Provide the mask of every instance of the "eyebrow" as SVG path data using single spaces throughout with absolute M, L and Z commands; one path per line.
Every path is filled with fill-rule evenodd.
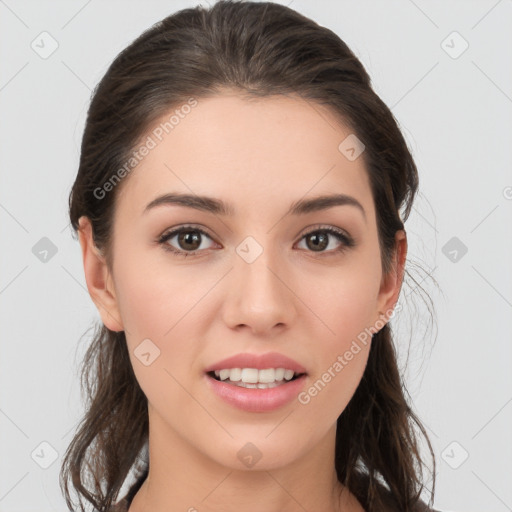
M 195 209 L 223 216 L 235 216 L 235 211 L 233 206 L 217 198 L 187 194 L 168 193 L 157 197 L 150 202 L 144 209 L 143 214 L 156 207 L 167 205 L 177 205 Z M 366 222 L 366 213 L 361 203 L 353 197 L 345 194 L 332 194 L 319 196 L 312 198 L 298 200 L 292 204 L 287 214 L 298 215 L 303 215 L 313 212 L 325 210 L 337 206 L 354 206 L 361 212 Z

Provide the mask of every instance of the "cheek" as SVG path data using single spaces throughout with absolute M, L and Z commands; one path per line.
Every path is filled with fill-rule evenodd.
M 138 260 L 133 254 L 130 259 L 126 259 L 118 267 L 116 277 L 120 285 L 117 287 L 119 311 L 124 323 L 127 345 L 134 373 L 141 388 L 151 404 L 159 411 L 169 410 L 169 397 L 173 397 L 173 409 L 186 408 L 191 398 L 178 383 L 186 383 L 190 376 L 190 369 L 194 364 L 198 347 L 189 341 L 194 336 L 192 331 L 198 303 L 205 292 L 198 280 L 190 280 L 187 274 L 177 268 L 163 268 L 152 265 L 138 265 Z
M 202 348 L 191 340 L 200 338 L 198 332 L 203 333 L 208 323 L 203 309 L 208 300 L 207 292 L 212 289 L 223 273 L 205 269 L 200 275 L 198 266 L 175 265 L 151 261 L 146 256 L 131 252 L 129 258 L 122 258 L 116 268 L 116 290 L 119 310 L 124 324 L 128 349 L 136 377 L 147 396 L 155 398 L 166 393 L 180 395 L 180 389 L 171 376 L 175 377 L 179 382 L 185 382 L 190 379 L 190 369 L 197 366 L 197 353 Z M 145 367 L 143 359 L 139 359 L 142 353 L 150 354 L 149 358 L 155 361 Z M 162 383 L 168 384 L 162 388 Z
M 320 326 L 323 330 L 326 350 L 329 354 L 335 351 L 344 350 L 351 340 L 366 329 L 370 328 L 375 319 L 380 277 L 378 262 L 362 260 L 353 264 L 340 265 L 340 268 L 311 277 L 306 277 L 301 286 L 301 295 L 306 298 L 305 302 L 318 318 Z
M 149 337 L 162 342 L 172 336 L 182 323 L 189 321 L 188 315 L 193 313 L 194 309 L 209 288 L 213 286 L 218 277 L 207 274 L 198 277 L 198 271 L 177 265 L 165 264 L 132 254 L 130 258 L 126 258 L 121 262 L 116 270 L 116 280 L 119 284 L 116 288 L 119 310 L 127 331 L 144 338 Z
M 315 410 L 315 417 L 326 424 L 332 424 L 345 408 L 352 397 L 363 375 L 368 358 L 375 318 L 378 289 L 380 275 L 378 265 L 361 261 L 361 265 L 347 266 L 332 274 L 330 279 L 317 280 L 316 284 L 323 284 L 323 287 L 313 288 L 314 292 L 307 295 L 307 303 L 315 312 L 318 319 L 312 317 L 316 325 L 312 339 L 320 340 L 311 345 L 310 352 L 315 364 L 315 374 L 311 376 L 304 393 L 299 398 L 299 402 L 311 411 Z
M 368 322 L 369 310 L 365 303 L 353 297 L 347 307 L 340 305 L 337 310 L 333 311 L 330 325 L 334 333 L 323 334 L 321 343 L 311 348 L 312 353 L 317 353 L 314 357 L 316 361 L 314 374 L 310 375 L 305 389 L 298 397 L 299 402 L 314 421 L 325 426 L 334 424 L 353 396 L 365 371 L 372 340 Z M 304 421 L 312 421 L 307 419 L 307 414 Z

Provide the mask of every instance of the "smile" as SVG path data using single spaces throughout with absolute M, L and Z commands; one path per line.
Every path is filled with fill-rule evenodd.
M 241 377 L 237 382 L 227 378 L 221 380 L 219 371 L 218 377 L 214 371 L 205 374 L 206 383 L 215 396 L 224 402 L 238 409 L 248 412 L 269 412 L 280 408 L 298 399 L 299 393 L 304 390 L 307 374 L 293 375 L 289 380 L 284 378 L 270 382 L 259 382 L 259 372 L 269 370 L 274 371 L 277 377 L 282 369 L 270 369 L 258 370 L 258 382 L 244 382 Z M 246 379 L 254 380 L 255 369 L 249 368 L 242 369 L 229 369 L 228 372 L 235 371 L 235 379 L 238 371 L 248 370 Z M 265 381 L 265 372 L 262 377 Z
M 264 389 L 277 387 L 297 378 L 302 374 L 286 368 L 269 368 L 265 369 L 247 368 L 230 368 L 209 372 L 209 375 L 217 380 L 241 387 L 255 389 Z

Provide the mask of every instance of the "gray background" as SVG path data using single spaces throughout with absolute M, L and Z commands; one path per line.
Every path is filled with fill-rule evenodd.
M 375 88 L 399 121 L 420 171 L 420 195 L 406 227 L 409 240 L 409 271 L 435 301 L 435 327 L 428 326 L 429 316 L 418 295 L 415 283 L 408 278 L 402 291 L 398 347 L 402 363 L 411 340 L 407 378 L 415 409 L 427 426 L 438 458 L 437 507 L 447 511 L 512 511 L 512 440 L 511 245 L 512 178 L 511 174 L 512 98 L 512 0 L 450 1 L 368 1 L 289 0 L 281 1 L 339 34 L 367 67 Z M 76 173 L 84 119 L 91 91 L 119 51 L 152 24 L 180 8 L 198 4 L 190 1 L 31 1 L 0 0 L 0 173 L 1 272 L 0 277 L 0 512 L 66 511 L 58 485 L 59 463 L 82 413 L 77 367 L 90 336 L 80 338 L 99 316 L 87 292 L 78 242 L 71 237 L 67 216 L 67 196 Z M 425 273 L 416 273 L 414 263 L 423 266 Z M 407 308 L 413 299 L 419 310 Z

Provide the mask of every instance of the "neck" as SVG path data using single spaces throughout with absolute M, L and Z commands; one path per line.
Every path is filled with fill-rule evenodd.
M 149 475 L 133 499 L 129 512 L 171 512 L 175 511 L 202 512 L 238 512 L 242 510 L 246 512 L 295 512 L 305 510 L 314 510 L 318 512 L 365 512 L 357 500 L 337 479 L 334 463 L 334 454 L 336 426 L 332 427 L 316 446 L 308 451 L 289 457 L 290 462 L 283 466 L 277 457 L 275 462 L 263 458 L 251 468 L 240 469 L 240 464 L 224 465 L 213 459 L 174 432 L 157 414 L 150 414 L 149 455 Z

